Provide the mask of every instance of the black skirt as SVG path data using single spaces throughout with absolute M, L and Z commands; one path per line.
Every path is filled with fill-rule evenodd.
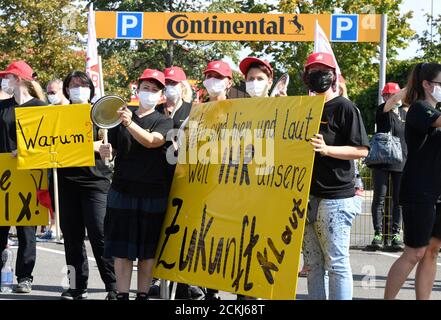
M 157 245 L 167 206 L 167 198 L 155 198 L 141 197 L 119 192 L 110 187 L 107 200 L 107 209 L 104 228 L 104 257 L 108 258 L 112 257 L 128 259 L 134 261 L 137 259 L 142 260 L 154 258 Z

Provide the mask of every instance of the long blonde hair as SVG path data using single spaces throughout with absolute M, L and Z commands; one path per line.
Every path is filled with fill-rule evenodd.
M 182 99 L 186 102 L 191 103 L 193 99 L 193 94 L 191 86 L 189 82 L 185 80 L 185 81 L 180 82 L 182 83 Z
M 22 82 L 25 87 L 28 91 L 28 92 L 31 96 L 44 102 L 47 102 L 46 97 L 44 93 L 42 88 L 39 83 L 33 80 L 31 81 L 23 79 L 22 78 Z

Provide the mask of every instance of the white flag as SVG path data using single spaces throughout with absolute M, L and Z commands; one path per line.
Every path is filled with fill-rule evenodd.
M 95 14 L 93 10 L 93 4 L 92 2 L 89 8 L 88 23 L 88 34 L 87 51 L 86 68 L 86 72 L 92 80 L 95 88 L 95 95 L 92 101 L 95 101 L 103 95 L 104 91 L 102 87 L 102 74 L 99 63 L 97 47 L 97 43 L 95 25 Z
M 315 24 L 314 45 L 314 53 L 320 52 L 324 52 L 332 55 L 333 58 L 335 62 L 337 76 L 342 74 L 341 73 L 341 72 L 337 62 L 331 46 L 329 41 L 325 33 L 318 23 L 317 19 Z

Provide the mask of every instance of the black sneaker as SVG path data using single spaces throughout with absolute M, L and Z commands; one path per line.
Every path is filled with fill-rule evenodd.
M 88 295 L 87 293 L 87 289 L 71 289 L 71 288 L 66 291 L 62 293 L 61 298 L 63 300 L 80 300 L 87 299 Z
M 383 247 L 383 235 L 380 233 L 376 234 L 375 234 L 374 238 L 370 246 L 370 248 L 377 250 L 382 249 Z
M 139 293 L 139 291 L 136 295 L 136 296 L 135 300 L 142 301 L 149 300 L 149 295 L 147 293 L 143 292 Z
M 394 234 L 392 238 L 391 245 L 392 249 L 396 251 L 402 251 L 404 248 L 404 244 L 399 234 Z
M 107 300 L 117 300 L 117 292 L 115 291 L 109 291 L 107 294 L 106 298 L 104 299 Z
M 117 293 L 116 298 L 117 300 L 128 301 L 129 299 L 129 293 Z
M 32 289 L 32 280 L 31 280 L 27 278 L 19 280 L 18 284 L 15 289 L 15 292 L 18 293 L 31 293 Z

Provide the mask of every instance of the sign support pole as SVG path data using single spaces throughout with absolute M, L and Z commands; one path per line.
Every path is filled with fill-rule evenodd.
M 379 104 L 383 103 L 383 99 L 381 93 L 382 90 L 385 85 L 386 81 L 386 76 L 387 54 L 387 15 L 382 13 L 381 18 L 381 31 L 380 54 L 380 68 L 379 81 L 378 100 L 378 104 Z

